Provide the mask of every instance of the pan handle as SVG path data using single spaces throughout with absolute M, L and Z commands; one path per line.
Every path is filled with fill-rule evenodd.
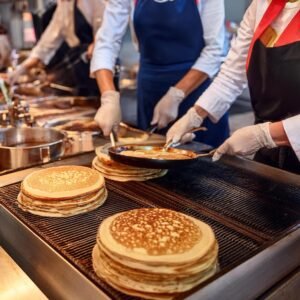
M 49 162 L 51 158 L 50 153 L 50 147 L 48 146 L 46 147 L 44 147 L 40 148 L 40 158 L 43 163 L 45 163 Z
M 218 149 L 215 149 L 211 150 L 211 151 L 207 153 L 203 153 L 197 154 L 196 158 L 202 157 L 213 156 L 213 155 L 216 151 Z

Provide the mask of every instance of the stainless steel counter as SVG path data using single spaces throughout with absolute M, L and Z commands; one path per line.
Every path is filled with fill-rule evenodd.
M 14 261 L 4 250 L 0 245 L 0 294 L 1 300 L 13 300 L 17 299 L 28 300 L 46 300 L 47 298 L 30 279 Z
M 235 249 L 231 255 L 241 255 L 240 259 L 236 258 L 227 260 L 222 252 L 220 256 L 223 267 L 219 274 L 184 297 L 188 299 L 199 299 L 203 300 L 228 299 L 253 299 L 260 296 L 298 267 L 300 260 L 300 238 L 299 219 L 287 233 L 282 236 L 276 228 L 277 236 L 272 236 L 272 231 L 264 233 L 247 225 L 252 220 L 245 220 L 243 224 L 238 222 L 236 218 L 227 217 L 225 210 L 220 213 L 201 205 L 204 203 L 186 199 L 175 191 L 169 191 L 170 197 L 160 192 L 156 183 L 131 183 L 123 184 L 108 182 L 108 189 L 113 198 L 114 193 L 124 196 L 123 207 L 135 199 L 145 205 L 168 206 L 173 200 L 181 211 L 184 207 L 192 215 L 198 211 L 212 224 L 220 224 L 213 225 L 221 242 L 221 252 L 227 251 L 232 251 L 234 245 L 242 250 Z M 0 243 L 49 298 L 56 299 L 133 299 L 130 297 L 120 296 L 100 287 L 95 277 L 88 277 L 84 271 L 79 269 L 76 262 L 56 250 L 55 244 L 50 244 L 33 229 L 40 223 L 39 218 L 33 218 L 34 223 L 30 223 L 31 218 L 24 216 L 24 220 L 19 219 L 13 211 L 0 204 Z M 223 161 L 225 170 L 235 169 L 235 175 L 242 179 L 257 176 L 257 182 L 263 186 L 269 180 L 275 183 L 270 186 L 266 184 L 268 188 L 275 188 L 276 184 L 292 186 L 292 196 L 294 190 L 298 192 L 300 185 L 300 176 L 288 173 L 246 160 L 226 157 Z M 2 195 L 11 189 L 9 185 L 21 180 L 27 174 L 36 168 L 1 176 Z M 89 153 L 38 167 L 42 168 L 55 165 L 69 164 L 90 165 L 95 153 Z M 73 225 L 85 230 L 80 223 L 95 217 L 96 227 L 101 214 L 99 209 L 99 213 L 81 215 Z M 249 243 L 249 248 L 254 247 L 248 259 L 242 258 L 244 244 Z M 236 242 L 233 236 L 221 236 L 224 234 L 236 231 L 237 236 L 245 237 L 244 241 Z M 159 182 L 159 189 L 167 182 L 176 177 L 176 172 L 171 172 L 169 178 L 163 179 Z M 239 196 L 244 186 L 237 187 L 234 179 L 231 184 L 232 192 L 236 189 Z M 198 167 L 207 165 L 212 168 L 220 166 L 203 161 Z M 112 199 L 108 199 L 108 207 L 104 210 L 112 213 Z M 291 216 L 300 215 L 300 210 L 291 212 Z M 84 253 L 85 259 L 90 259 L 89 253 Z M 86 242 L 93 242 L 93 235 Z M 286 209 L 287 213 L 291 209 L 288 204 Z M 52 227 L 55 228 L 57 222 L 53 221 Z M 299 204 L 300 199 L 292 199 Z M 224 232 L 218 228 L 228 228 Z M 72 222 L 62 221 L 68 223 L 72 227 Z M 260 192 L 252 192 L 253 196 Z M 205 173 L 200 179 L 205 179 Z M 63 224 L 57 228 L 63 228 Z M 83 253 L 79 248 L 78 252 Z M 204 181 L 201 185 L 206 185 Z M 72 251 L 76 251 L 75 247 Z

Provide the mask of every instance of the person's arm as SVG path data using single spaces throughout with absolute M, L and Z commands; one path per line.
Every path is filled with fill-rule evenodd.
M 91 64 L 91 75 L 95 77 L 101 93 L 101 105 L 95 116 L 95 120 L 102 130 L 104 135 L 108 136 L 112 130 L 118 126 L 121 120 L 120 94 L 115 89 L 113 78 L 113 71 L 118 54 L 119 55 L 122 39 L 126 31 L 129 20 L 131 5 L 131 0 L 111 0 L 107 3 L 103 18 L 103 23 L 96 35 L 95 44 Z
M 195 103 L 200 107 L 199 111 L 204 111 L 213 122 L 217 122 L 230 107 L 237 97 L 240 95 L 247 85 L 246 63 L 250 46 L 254 33 L 255 29 L 257 5 L 257 0 L 254 0 L 250 5 L 245 14 L 238 30 L 237 37 L 233 39 L 230 50 L 226 59 L 221 68 L 220 72 L 210 86 Z
M 175 85 L 175 87 L 182 90 L 186 96 L 187 96 L 203 83 L 208 78 L 213 78 L 219 70 L 222 61 L 224 49 L 223 51 L 225 39 L 225 15 L 224 0 L 207 0 L 205 1 L 201 1 L 200 8 L 201 20 L 203 28 L 203 35 L 205 46 L 202 50 L 200 55 L 190 71 Z
M 239 29 L 237 37 L 232 42 L 231 48 L 225 61 L 221 68 L 220 72 L 208 88 L 197 101 L 195 106 L 183 117 L 174 124 L 167 133 L 167 139 L 170 140 L 179 141 L 185 133 L 194 127 L 195 125 L 200 126 L 204 119 L 208 116 L 213 122 L 217 122 L 230 107 L 234 100 L 241 94 L 247 83 L 246 70 L 246 62 L 250 44 L 253 37 L 255 27 L 257 0 L 254 0 L 250 5 L 244 16 Z M 196 120 L 195 116 L 197 116 L 197 122 Z
M 225 154 L 232 155 L 247 156 L 255 154 L 260 148 L 274 148 L 280 146 L 288 146 L 292 147 L 300 162 L 300 138 L 299 134 L 300 130 L 300 114 L 282 121 L 274 122 L 273 123 L 269 122 L 245 127 L 238 130 L 217 149 L 213 157 L 214 161 L 218 160 Z
M 167 92 L 160 100 L 155 107 L 153 117 L 151 124 L 157 124 L 159 128 L 166 127 L 168 124 L 176 119 L 178 115 L 179 106 L 184 99 L 198 87 L 208 78 L 212 78 L 219 70 L 222 59 L 225 30 L 224 26 L 225 14 L 224 4 L 223 0 L 208 0 L 200 2 L 199 11 L 203 27 L 203 35 L 205 46 L 202 50 L 199 57 L 193 66 L 181 80 L 167 91 Z
M 100 69 L 102 70 L 99 70 L 95 73 L 98 86 L 100 90 L 101 94 L 102 94 L 107 91 L 115 91 L 116 89 L 113 80 L 113 72 L 110 70 L 104 69 Z
M 96 73 L 100 70 L 109 70 L 113 72 L 116 60 L 119 54 L 121 46 L 122 39 L 126 31 L 129 20 L 130 13 L 131 7 L 131 0 L 111 0 L 106 4 L 106 8 L 103 17 L 103 21 L 101 26 L 96 35 L 95 40 L 95 45 L 92 58 L 91 65 L 91 74 L 93 77 L 97 77 Z
M 58 5 L 50 22 L 37 44 L 33 49 L 30 54 L 29 59 L 34 59 L 38 60 L 47 65 L 55 54 L 57 50 L 61 45 L 63 41 L 63 38 L 61 34 L 61 22 L 59 12 L 59 7 Z

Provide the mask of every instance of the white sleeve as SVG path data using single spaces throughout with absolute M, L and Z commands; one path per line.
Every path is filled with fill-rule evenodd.
M 217 122 L 224 114 L 239 95 L 240 95 L 247 84 L 246 67 L 246 62 L 251 41 L 253 37 L 255 25 L 256 15 L 257 0 L 253 0 L 250 6 L 246 12 L 240 25 L 237 36 L 232 42 L 230 51 L 224 63 L 221 68 L 220 72 L 206 91 L 201 96 L 197 101 L 196 104 L 208 111 L 209 117 L 213 122 Z
M 59 15 L 58 7 L 57 7 L 50 22 L 37 44 L 30 53 L 30 57 L 40 59 L 43 63 L 47 65 L 55 54 L 57 50 L 62 44 L 64 39 L 61 34 L 61 21 Z
M 105 9 L 105 0 L 94 0 L 93 3 L 94 3 L 93 7 L 92 20 L 92 25 L 93 31 L 94 37 L 101 26 L 103 18 L 103 14 Z
M 126 31 L 127 26 L 129 22 L 130 13 L 131 9 L 131 0 L 111 0 L 107 3 L 103 18 L 103 22 L 101 28 L 97 31 L 95 42 L 95 46 L 91 63 L 91 75 L 93 76 L 94 72 L 101 69 L 106 69 L 113 70 L 115 63 L 120 51 L 122 39 Z
M 291 146 L 293 149 L 299 160 L 300 162 L 300 114 L 299 114 L 295 116 L 287 119 L 283 121 L 283 123 L 284 129 L 291 145 Z
M 202 2 L 201 18 L 203 29 L 203 35 L 205 43 L 205 46 L 202 51 L 200 56 L 192 68 L 204 72 L 211 78 L 215 76 L 219 70 L 222 61 L 222 57 L 224 45 L 225 33 L 225 15 L 224 0 L 207 0 Z

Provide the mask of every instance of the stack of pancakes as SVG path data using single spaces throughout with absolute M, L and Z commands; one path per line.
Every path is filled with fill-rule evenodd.
M 18 204 L 21 209 L 40 216 L 57 217 L 65 217 L 87 212 L 96 209 L 104 203 L 107 197 L 107 191 L 105 187 L 105 182 L 103 176 L 94 170 L 90 168 L 79 166 L 61 166 L 44 169 L 34 172 L 27 176 L 23 181 L 21 186 L 21 190 L 18 196 Z
M 153 169 L 141 168 L 130 166 L 116 162 L 111 159 L 108 154 L 108 148 L 110 147 L 110 143 L 102 147 L 98 147 L 96 150 L 96 156 L 94 159 L 92 164 L 93 168 L 100 172 L 105 178 L 117 181 L 145 181 L 151 179 L 157 178 L 163 176 L 167 173 L 167 170 L 157 169 Z
M 207 224 L 188 216 L 171 210 L 154 208 L 132 210 L 111 216 L 103 221 L 98 231 L 96 244 L 93 250 L 93 267 L 98 276 L 104 279 L 108 284 L 122 292 L 147 299 L 172 299 L 180 293 L 191 289 L 213 275 L 217 269 L 218 245 L 212 230 Z

